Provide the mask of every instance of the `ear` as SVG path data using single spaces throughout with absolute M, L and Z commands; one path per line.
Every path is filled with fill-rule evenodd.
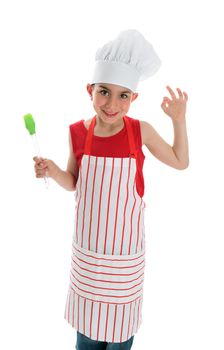
M 131 102 L 132 102 L 138 97 L 138 93 L 133 93 Z
M 92 99 L 92 88 L 91 84 L 88 83 L 86 87 L 87 91 L 88 92 L 91 99 Z

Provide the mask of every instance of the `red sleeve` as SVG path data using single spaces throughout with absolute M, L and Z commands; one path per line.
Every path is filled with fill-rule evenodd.
M 69 126 L 72 144 L 74 155 L 77 161 L 79 167 L 80 166 L 83 153 L 85 138 L 85 131 L 81 126 L 82 121 L 81 120 Z

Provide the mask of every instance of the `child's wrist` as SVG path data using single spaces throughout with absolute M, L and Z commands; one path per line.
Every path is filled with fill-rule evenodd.
M 52 171 L 49 176 L 54 180 L 56 181 L 60 181 L 60 179 L 62 175 L 63 171 L 55 164 L 54 165 L 54 169 L 52 169 Z

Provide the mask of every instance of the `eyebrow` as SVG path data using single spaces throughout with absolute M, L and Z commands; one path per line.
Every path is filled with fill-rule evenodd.
M 102 85 L 98 86 L 101 88 L 103 88 L 111 92 L 112 91 L 108 88 Z M 131 93 L 131 91 L 122 91 L 119 93 Z

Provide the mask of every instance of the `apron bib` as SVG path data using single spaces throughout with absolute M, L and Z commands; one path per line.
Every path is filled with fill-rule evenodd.
M 129 157 L 123 158 L 91 156 L 91 149 L 94 127 L 96 123 L 96 116 L 94 116 L 88 129 L 83 156 L 81 162 L 76 188 L 75 221 L 72 248 L 70 283 L 66 303 L 64 317 L 77 331 L 94 340 L 110 342 L 123 342 L 127 340 L 137 332 L 142 322 L 143 287 L 145 259 L 145 241 L 144 210 L 146 205 L 136 190 L 136 160 L 137 154 L 131 125 L 127 117 L 123 117 L 127 131 L 130 152 Z

